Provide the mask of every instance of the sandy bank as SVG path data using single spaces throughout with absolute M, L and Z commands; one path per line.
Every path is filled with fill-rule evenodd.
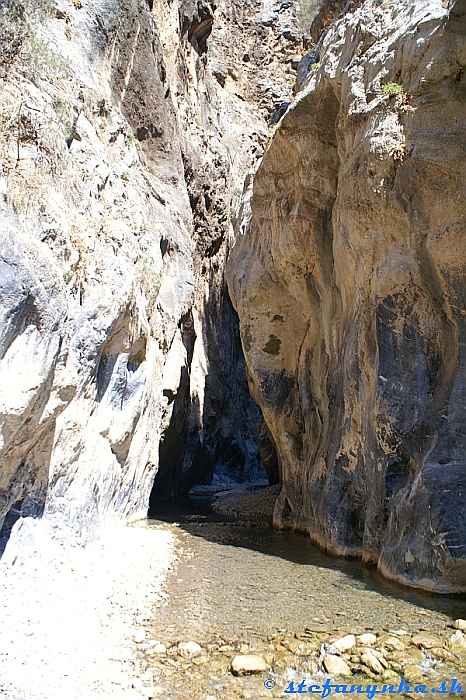
M 52 541 L 45 542 L 40 555 L 34 554 L 24 562 L 8 556 L 8 546 L 0 566 L 0 696 L 12 700 L 82 700 L 101 697 L 130 700 L 145 697 L 131 686 L 139 687 L 132 662 L 137 643 L 142 643 L 144 635 L 143 622 L 151 617 L 153 606 L 166 596 L 161 587 L 166 574 L 174 559 L 174 535 L 165 529 L 146 529 L 143 523 L 132 527 L 116 526 L 106 533 L 105 538 L 83 549 L 73 547 L 66 550 Z

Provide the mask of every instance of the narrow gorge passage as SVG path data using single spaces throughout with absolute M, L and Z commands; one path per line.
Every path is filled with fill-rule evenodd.
M 177 700 L 189 696 L 212 700 L 283 697 L 283 691 L 291 680 L 321 683 L 327 675 L 322 664 L 322 646 L 347 635 L 377 634 L 379 650 L 386 643 L 388 663 L 399 671 L 383 674 L 384 683 L 399 685 L 401 664 L 408 667 L 404 674 L 415 685 L 426 683 L 433 687 L 437 681 L 452 677 L 466 681 L 466 675 L 454 664 L 442 661 L 427 649 L 409 644 L 410 636 L 428 635 L 443 641 L 453 634 L 452 622 L 459 617 L 466 617 L 466 600 L 461 596 L 436 596 L 409 590 L 386 581 L 377 571 L 355 560 L 343 560 L 325 554 L 312 545 L 305 535 L 284 531 L 272 531 L 264 525 L 263 515 L 237 516 L 223 514 L 210 508 L 212 498 L 194 496 L 161 504 L 150 513 L 149 528 L 165 528 L 168 522 L 179 543 L 179 560 L 167 581 L 168 600 L 157 608 L 152 619 L 146 623 L 146 636 L 138 654 L 137 670 L 140 675 L 153 674 L 167 699 Z M 269 664 L 269 671 L 257 677 L 234 677 L 229 666 L 236 654 L 261 654 Z M 249 489 L 228 495 L 238 511 L 247 510 Z M 377 681 L 357 672 L 352 678 L 338 682 L 368 685 Z M 192 640 L 201 646 L 192 657 L 183 651 L 183 645 Z M 268 677 L 276 684 L 273 690 L 264 690 L 264 682 Z
M 182 700 L 264 700 L 309 682 L 380 683 L 410 697 L 436 697 L 466 680 L 466 0 L 0 0 L 0 697 L 10 700 Z

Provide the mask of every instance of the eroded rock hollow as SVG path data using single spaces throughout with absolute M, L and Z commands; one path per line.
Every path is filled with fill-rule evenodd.
M 376 564 L 387 577 L 436 592 L 466 591 L 465 344 L 466 338 L 465 291 L 465 68 L 466 2 L 412 2 L 348 4 L 347 11 L 322 36 L 293 103 L 281 121 L 252 182 L 238 226 L 238 237 L 227 266 L 229 289 L 238 314 L 251 391 L 262 412 L 278 453 L 282 489 L 274 510 L 274 525 L 309 532 L 312 539 L 330 552 L 361 557 Z

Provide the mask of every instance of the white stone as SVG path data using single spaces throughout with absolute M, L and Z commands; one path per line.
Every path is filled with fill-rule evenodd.
M 141 643 L 145 641 L 145 631 L 143 630 L 136 630 L 136 631 L 133 636 L 133 638 L 134 642 L 139 643 Z
M 323 659 L 323 664 L 327 672 L 328 673 L 335 676 L 350 676 L 352 675 L 350 667 L 346 663 L 343 659 L 338 656 L 332 654 L 328 654 Z
M 377 637 L 375 634 L 371 633 L 366 633 L 359 636 L 358 637 L 358 641 L 362 643 L 361 644 L 365 645 L 370 646 L 376 643 L 377 641 Z
M 441 646 L 440 640 L 438 637 L 422 633 L 416 635 L 411 638 L 411 643 L 419 648 L 429 649 L 435 647 Z
M 402 641 L 395 637 L 389 637 L 383 641 L 383 645 L 389 648 L 396 649 L 394 650 L 402 651 L 405 649 L 405 645 Z
M 457 618 L 453 624 L 453 627 L 458 630 L 465 631 L 466 631 L 466 620 L 459 618 L 458 620 Z
M 193 641 L 189 641 L 180 645 L 178 648 L 178 653 L 184 658 L 190 659 L 196 657 L 202 653 L 202 649 L 200 645 Z
M 268 670 L 268 665 L 265 659 L 258 655 L 248 654 L 250 655 L 239 655 L 233 658 L 231 665 L 231 670 L 234 675 L 244 675 L 264 672 Z
M 461 630 L 457 630 L 454 634 L 451 635 L 450 640 L 450 644 L 457 646 L 464 647 L 466 648 L 466 638 L 462 631 Z
M 355 636 L 353 634 L 349 634 L 333 642 L 332 644 L 335 649 L 340 652 L 344 652 L 350 650 L 355 646 L 356 640 Z

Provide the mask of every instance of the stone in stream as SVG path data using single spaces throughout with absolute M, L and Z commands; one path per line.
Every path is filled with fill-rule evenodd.
M 395 637 L 387 637 L 386 639 L 382 640 L 382 644 L 389 649 L 394 649 L 398 651 L 404 651 L 405 647 L 404 643 L 399 639 Z
M 333 654 L 329 654 L 323 657 L 323 664 L 327 673 L 336 676 L 351 676 L 352 674 L 350 667 L 346 663 L 342 658 Z
M 162 654 L 166 652 L 166 650 L 167 650 L 165 645 L 161 643 L 159 643 L 154 646 L 153 647 L 151 651 L 155 654 Z
M 458 620 L 457 618 L 453 624 L 453 627 L 458 630 L 465 631 L 466 631 L 466 620 L 459 618 Z
M 364 653 L 361 654 L 361 662 L 366 666 L 373 672 L 377 674 L 381 674 L 384 670 L 384 666 L 379 659 L 374 654 L 371 650 L 367 649 Z
M 371 633 L 364 633 L 358 637 L 358 641 L 362 644 L 366 646 L 370 646 L 376 643 L 377 641 L 377 637 L 375 634 Z
M 202 649 L 199 644 L 193 641 L 189 641 L 185 643 L 178 646 L 178 652 L 183 658 L 188 659 L 194 658 L 202 653 Z
M 349 634 L 333 642 L 332 644 L 335 649 L 340 652 L 344 652 L 348 651 L 354 647 L 356 642 L 356 638 L 353 634 Z
M 421 681 L 423 678 L 423 671 L 418 667 L 410 664 L 406 664 L 404 668 L 404 676 L 407 680 L 412 682 Z
M 333 645 L 325 642 L 321 644 L 320 649 L 320 653 L 323 658 L 326 655 L 338 655 L 339 652 L 337 650 Z
M 402 652 L 400 651 L 395 651 L 391 652 L 390 657 L 392 660 L 401 664 L 405 663 L 409 663 L 415 665 L 423 662 L 426 657 L 420 649 L 413 647 L 411 647 Z
M 250 654 L 246 655 L 239 655 L 233 658 L 231 665 L 231 670 L 234 675 L 239 676 L 264 672 L 268 670 L 268 665 L 265 659 L 259 655 Z
M 413 636 L 410 641 L 414 645 L 419 648 L 429 649 L 435 647 L 442 646 L 439 638 L 431 635 L 427 635 L 421 633 Z
M 429 653 L 433 658 L 445 661 L 450 661 L 454 662 L 457 658 L 457 656 L 449 650 L 440 647 L 438 648 L 433 648 L 429 650 Z
M 454 650 L 460 650 L 462 651 L 466 649 L 466 638 L 462 631 L 458 630 L 450 637 L 449 643 L 448 641 L 448 646 Z

